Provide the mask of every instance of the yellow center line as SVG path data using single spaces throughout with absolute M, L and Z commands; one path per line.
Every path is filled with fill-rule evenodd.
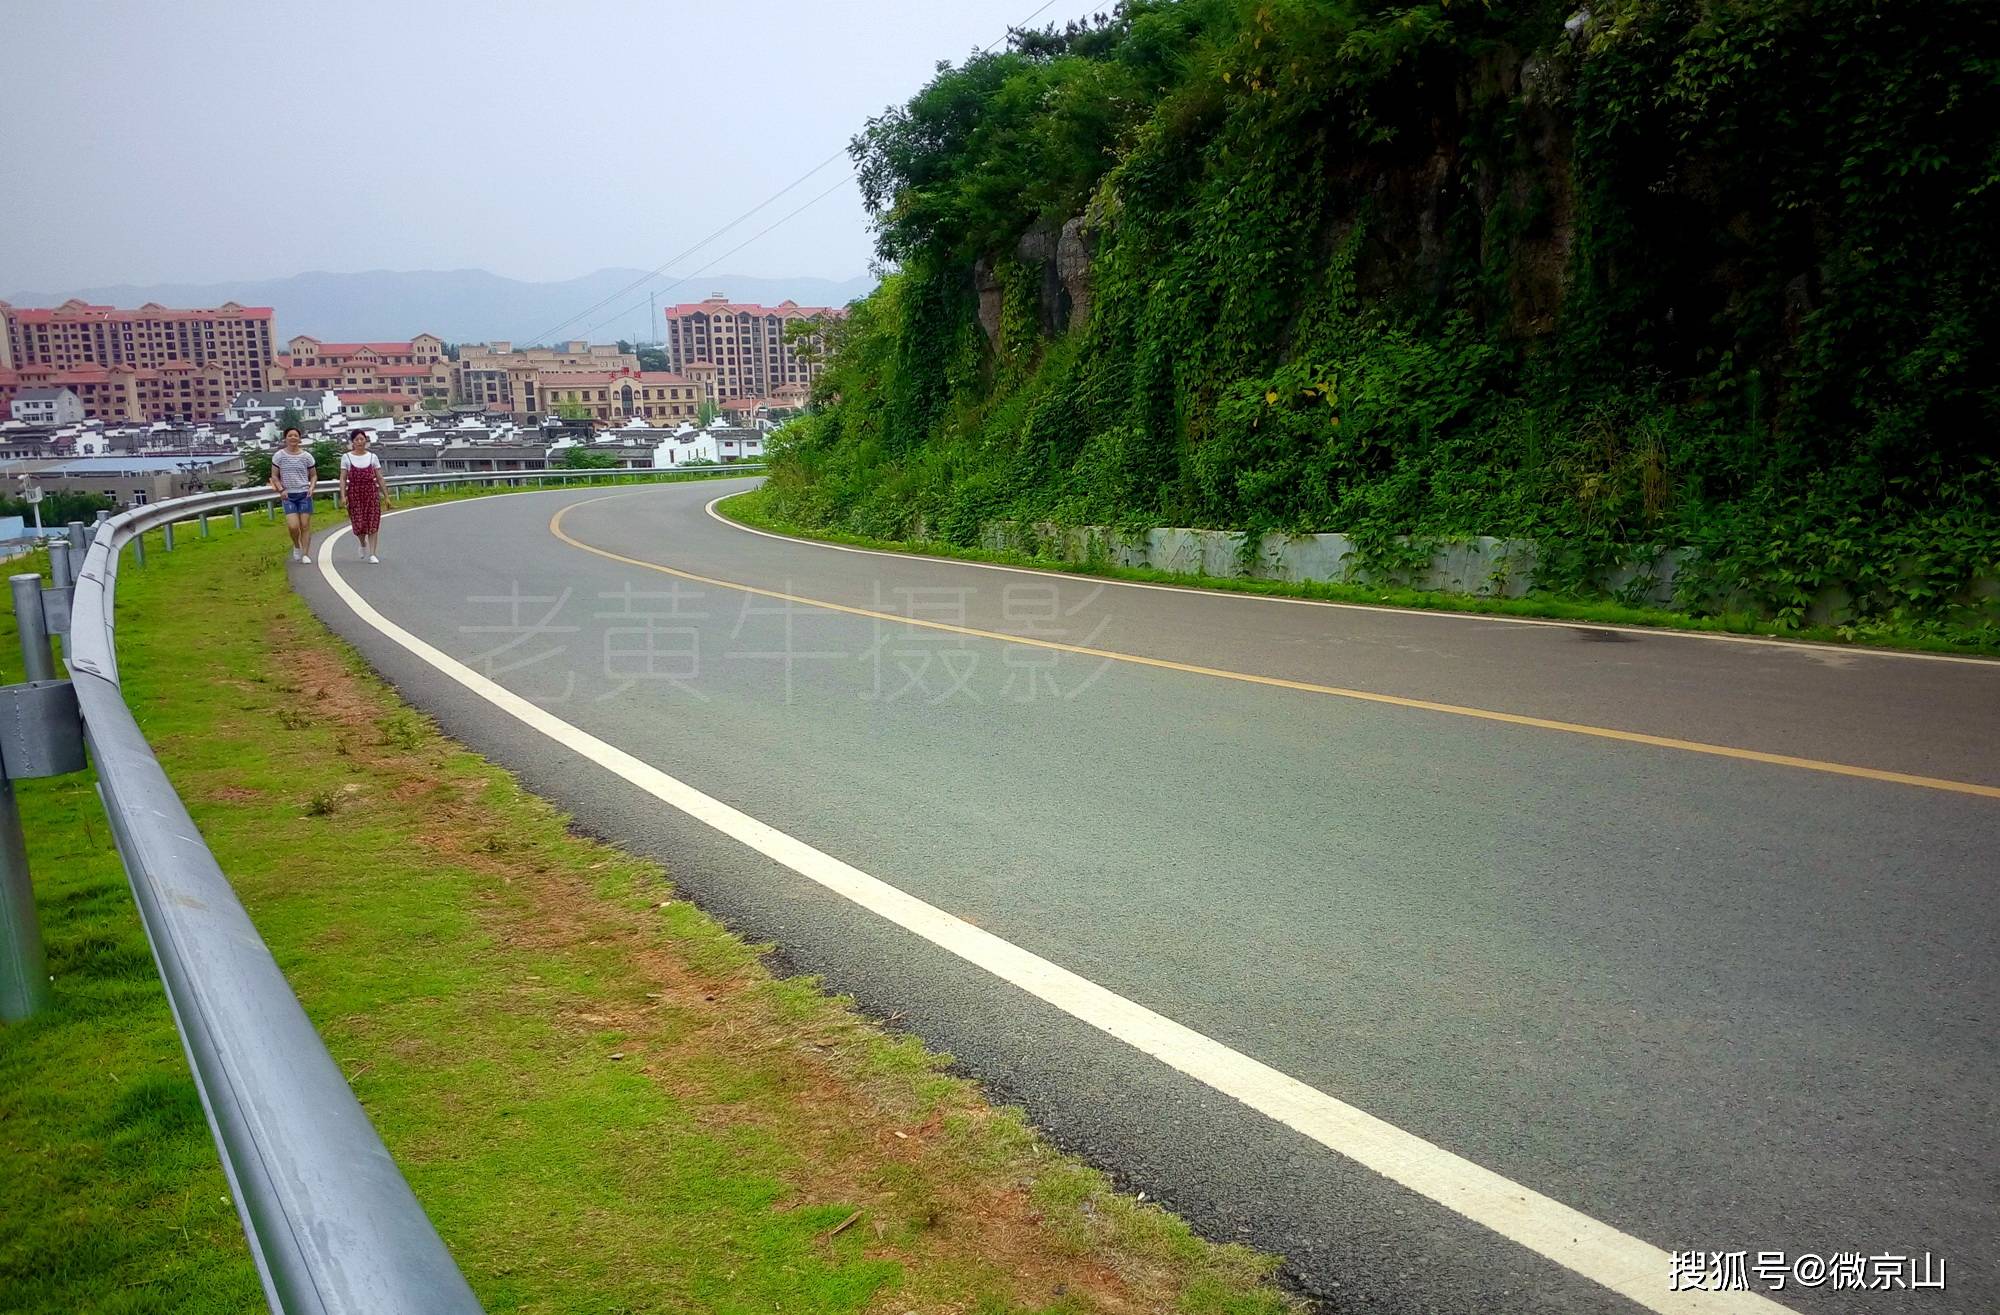
M 626 492 L 569 504 L 552 515 L 547 528 L 561 542 L 606 559 L 702 584 L 869 619 L 1205 677 L 1480 720 L 1941 791 L 2000 799 L 2000 787 L 1711 743 L 1315 683 L 981 629 L 879 611 L 706 576 L 654 562 L 622 555 L 578 540 L 563 530 L 562 522 L 571 510 L 631 494 Z

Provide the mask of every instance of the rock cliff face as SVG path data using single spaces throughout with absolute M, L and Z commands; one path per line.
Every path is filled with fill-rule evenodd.
M 1058 230 L 1039 225 L 1023 235 L 1014 249 L 1013 258 L 1030 272 L 1037 285 L 1038 326 L 1045 336 L 1076 328 L 1088 318 L 1091 301 L 1091 237 L 1084 215 L 1068 219 Z M 974 263 L 972 274 L 977 301 L 977 320 L 990 347 L 998 347 L 1005 290 L 992 260 L 983 256 Z
M 1456 244 L 1475 243 L 1480 266 L 1505 272 L 1497 329 L 1514 338 L 1532 339 L 1554 332 L 1574 264 L 1576 213 L 1572 127 L 1562 108 L 1565 74 L 1549 59 L 1502 48 L 1471 65 L 1461 83 L 1445 87 L 1395 152 L 1352 155 L 1324 178 L 1324 196 L 1337 240 L 1358 224 L 1368 233 L 1355 270 L 1360 291 L 1373 299 L 1413 294 L 1438 302 Z M 1038 321 L 1045 335 L 1068 331 L 1087 321 L 1092 305 L 1092 262 L 1098 231 L 1092 215 L 1074 215 L 1059 226 L 1033 225 L 1007 254 L 1030 272 L 1038 286 Z M 989 344 L 997 346 L 1005 296 L 995 260 L 987 255 L 971 268 L 979 324 Z M 1465 143 L 1491 136 L 1490 107 L 1497 100 L 1513 107 L 1505 141 L 1470 150 Z

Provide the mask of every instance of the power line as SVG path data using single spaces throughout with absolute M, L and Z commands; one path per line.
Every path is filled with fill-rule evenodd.
M 735 246 L 715 257 L 706 264 L 682 276 L 655 293 L 669 292 L 687 283 L 751 244 L 854 180 L 854 175 L 848 174 L 826 189 Z M 637 302 L 621 307 L 586 327 L 584 335 L 637 308 Z
M 697 252 L 714 240 L 765 208 L 845 154 L 843 146 L 766 199 L 730 220 L 687 249 L 677 254 L 644 275 L 528 341 L 534 343 L 554 341 L 555 336 L 570 325 L 659 276 L 673 265 Z
M 846 153 L 844 145 L 761 202 L 733 218 L 686 250 L 676 255 L 639 278 L 528 341 L 534 343 L 555 341 L 557 335 L 569 326 L 660 276 L 670 267 L 693 254 L 800 185 Z M 836 184 L 766 228 L 755 236 L 680 279 L 667 290 L 681 285 L 803 211 L 842 185 Z M 1055 4 L 1057 0 L 1043 0 L 1042 4 L 975 53 L 983 54 L 989 52 L 1014 32 L 1023 29 Z M 625 311 L 621 311 L 592 323 L 583 331 L 587 334 Z M 851 173 L 842 182 L 850 181 L 855 176 Z M 648 333 L 652 330 L 649 316 Z

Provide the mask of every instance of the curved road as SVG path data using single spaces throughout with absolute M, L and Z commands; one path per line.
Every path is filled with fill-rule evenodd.
M 423 508 L 390 520 L 382 566 L 359 566 L 344 536 L 293 576 L 318 613 L 452 733 L 509 766 L 593 831 L 666 862 L 683 891 L 749 936 L 937 1046 L 1052 1134 L 1219 1237 L 1280 1251 L 1299 1285 L 1338 1310 L 1483 1312 L 1777 1309 L 1740 1295 L 1674 1293 L 1663 1251 L 1747 1252 L 1752 1288 L 1801 1312 L 2000 1310 L 1996 842 L 2000 837 L 2000 664 L 1281 602 L 855 552 L 753 534 L 704 511 L 741 483 L 520 494 Z M 1942 1257 L 1947 1290 L 1769 1289 L 1755 1272 L 1759 1252 Z

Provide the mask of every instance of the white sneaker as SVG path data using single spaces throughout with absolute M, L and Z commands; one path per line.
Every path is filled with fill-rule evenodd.
M 306 554 L 301 554 L 300 561 L 303 564 L 312 564 L 312 558 Z
M 301 555 L 295 547 L 290 553 L 290 561 L 295 564 L 300 561 Z
M 370 564 L 380 564 L 380 558 L 376 555 L 369 555 L 366 560 Z

